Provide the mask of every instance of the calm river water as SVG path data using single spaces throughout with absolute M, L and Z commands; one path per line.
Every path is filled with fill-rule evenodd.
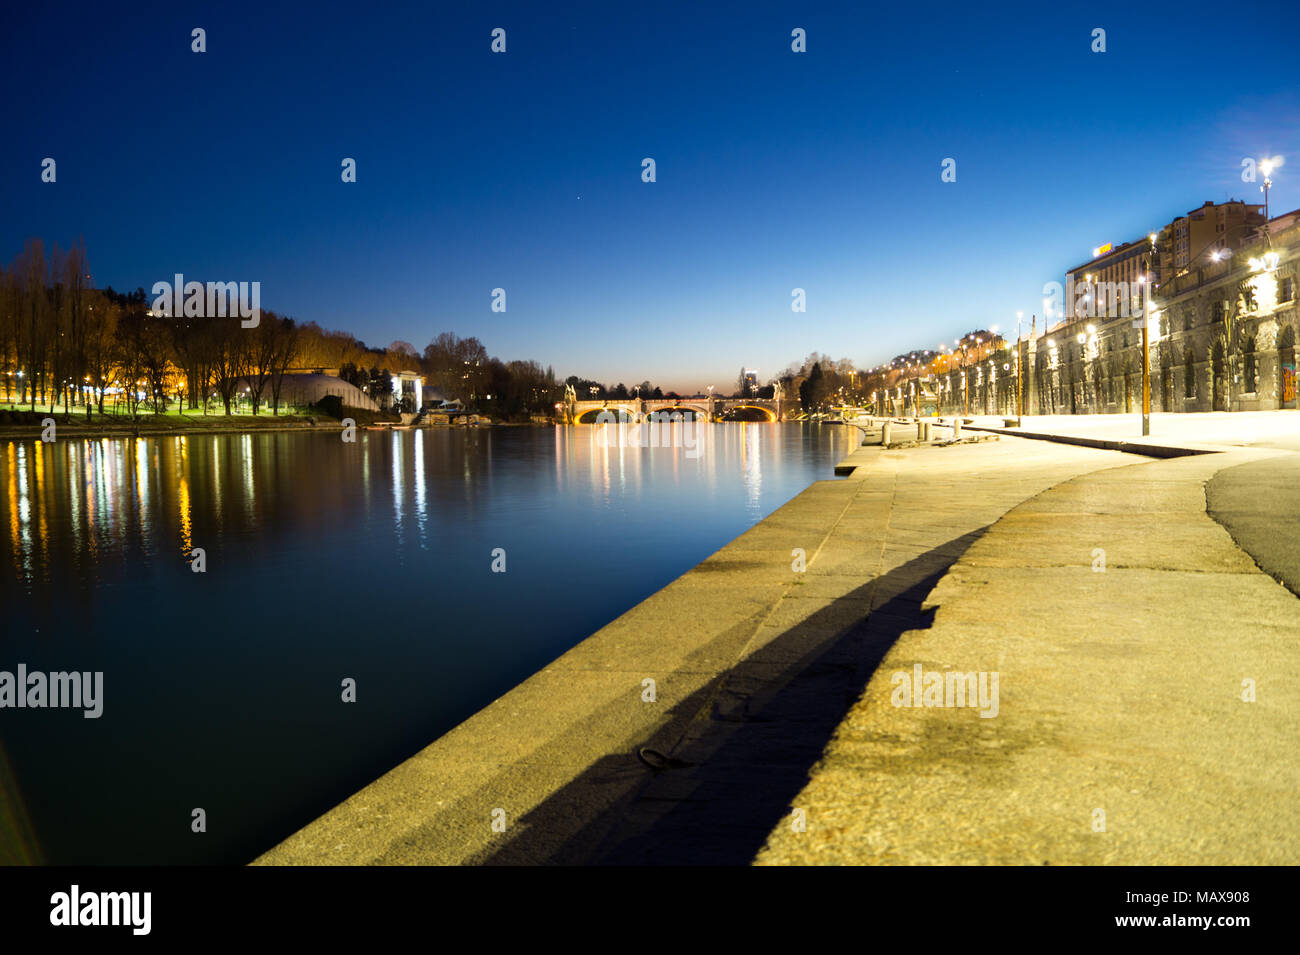
M 47 863 L 244 863 L 443 733 L 757 522 L 831 469 L 850 448 L 847 427 L 791 424 L 706 425 L 697 457 L 681 449 L 601 447 L 594 428 L 362 433 L 353 445 L 335 435 L 295 433 L 0 443 L 0 671 L 103 671 L 102 717 L 90 720 L 74 709 L 0 708 L 0 838 L 9 855 Z M 193 573 L 187 559 L 195 547 L 205 551 L 206 573 Z M 193 809 L 206 810 L 207 832 L 191 832 Z M 341 702 L 343 679 L 356 680 L 356 703 Z M 506 573 L 491 571 L 495 548 L 505 549 Z

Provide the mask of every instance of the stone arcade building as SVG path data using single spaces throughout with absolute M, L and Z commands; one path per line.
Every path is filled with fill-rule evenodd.
M 1091 262 L 1067 273 L 1066 319 L 1022 345 L 1022 360 L 1033 372 L 1028 381 L 1027 412 L 1044 414 L 1141 412 L 1142 317 L 1150 313 L 1152 330 L 1150 345 L 1152 411 L 1161 412 L 1296 409 L 1296 343 L 1300 330 L 1296 299 L 1297 258 L 1300 251 L 1300 210 L 1273 219 L 1265 226 L 1257 207 L 1235 202 L 1194 210 L 1151 236 L 1113 249 L 1102 248 Z M 1209 219 L 1200 249 L 1193 233 L 1183 223 L 1201 218 Z

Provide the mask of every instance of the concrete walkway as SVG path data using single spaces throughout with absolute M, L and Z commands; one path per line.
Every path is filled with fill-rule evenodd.
M 901 635 L 926 623 L 922 600 L 949 567 L 1000 517 L 1025 499 L 1079 475 L 1132 463 L 1133 457 L 1114 452 L 1004 439 L 973 444 L 891 451 L 865 447 L 854 454 L 855 469 L 847 480 L 817 482 L 767 519 L 437 741 L 256 860 L 262 864 L 713 862 L 750 862 L 780 822 L 879 661 Z M 687 764 L 655 773 L 635 756 L 646 745 Z M 796 547 L 803 551 L 804 571 L 794 569 Z
M 1300 536 L 1295 527 L 1300 511 L 1300 454 L 1287 454 L 1225 468 L 1219 471 L 1207 485 L 1207 499 L 1211 516 L 1228 530 L 1235 542 L 1247 552 L 1259 566 L 1294 593 L 1300 596 Z
M 806 812 L 805 832 L 782 820 L 756 859 L 761 864 L 1294 864 L 1300 861 L 1300 759 L 1296 746 L 1300 712 L 1300 600 L 1265 575 L 1206 512 L 1205 483 L 1222 469 L 1279 452 L 1235 451 L 1151 462 L 1084 474 L 1021 503 L 964 551 L 925 602 L 935 612 L 931 625 L 904 633 L 884 658 L 792 804 Z M 999 709 L 992 719 L 969 707 L 897 707 L 895 673 L 912 674 L 919 663 L 924 672 L 999 672 Z M 1294 533 L 1295 515 L 1288 514 L 1285 533 Z M 1254 703 L 1242 698 L 1253 685 Z
M 1141 413 L 1060 415 L 1025 415 L 1021 420 L 1021 432 L 1072 438 L 1101 443 L 1122 444 L 1161 448 L 1225 450 L 1237 447 L 1249 447 L 1300 450 L 1300 410 L 1276 410 L 1256 412 L 1155 413 L 1151 415 L 1150 436 L 1141 435 Z M 976 415 L 970 418 L 972 426 L 1003 430 L 1008 417 Z

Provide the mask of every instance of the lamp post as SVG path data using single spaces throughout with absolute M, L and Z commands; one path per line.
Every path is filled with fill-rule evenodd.
M 967 367 L 967 345 L 963 339 L 960 346 L 962 355 L 961 366 L 961 374 L 963 397 L 963 417 L 969 417 L 969 385 Z
M 946 390 L 948 395 L 948 404 L 952 404 L 951 356 L 948 352 L 948 346 L 943 343 L 939 343 L 938 348 L 938 354 L 942 357 L 944 373 L 946 373 L 948 386 L 945 390 L 942 386 L 942 377 L 940 380 L 940 395 Z M 943 413 L 943 402 L 941 397 L 938 410 Z
M 1149 237 L 1151 248 L 1140 282 L 1145 285 L 1144 306 L 1142 325 L 1142 436 L 1149 436 L 1150 432 L 1150 326 L 1152 314 L 1152 294 L 1154 290 L 1153 281 L 1150 272 L 1150 260 L 1154 258 L 1157 250 L 1157 235 L 1153 232 Z
M 1089 371 L 1093 369 L 1092 362 L 1099 359 L 1099 352 L 1095 356 L 1093 351 L 1098 351 L 1096 326 L 1092 324 L 1087 324 L 1085 332 L 1080 332 L 1077 336 L 1077 341 L 1080 346 L 1080 360 L 1082 380 L 1080 390 L 1086 404 L 1088 400 L 1088 381 Z M 1094 390 L 1092 404 L 1100 405 L 1101 394 Z M 1094 377 L 1094 389 L 1098 387 Z
M 1265 216 L 1264 229 L 1266 236 L 1268 232 L 1269 210 L 1269 190 L 1272 184 L 1271 173 L 1273 170 L 1273 164 L 1271 159 L 1266 159 L 1260 165 L 1260 169 L 1264 175 L 1264 180 L 1261 190 L 1264 195 Z
M 967 362 L 969 355 L 969 346 L 964 338 L 959 341 L 962 357 L 961 361 L 963 392 L 963 416 L 968 417 L 970 413 L 969 408 L 969 382 Z M 978 336 L 974 341 L 977 347 L 982 341 Z M 978 360 L 979 354 L 977 349 L 976 354 Z
M 1021 326 L 1023 315 L 1023 311 L 1017 311 L 1017 336 L 1015 354 L 1016 396 L 1017 427 L 1022 427 L 1023 399 L 1023 380 L 1021 372 L 1020 350 L 1021 338 Z
M 996 390 L 996 362 L 989 361 L 989 379 L 984 388 L 985 395 L 983 409 L 985 414 L 989 414 L 989 400 L 991 396 L 996 408 L 997 395 Z M 993 324 L 988 330 L 993 334 L 989 341 L 991 350 L 999 338 L 999 326 Z M 990 352 L 986 351 L 981 357 L 987 357 Z

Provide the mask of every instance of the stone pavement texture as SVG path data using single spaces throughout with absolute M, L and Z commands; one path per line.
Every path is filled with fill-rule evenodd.
M 1205 485 L 1217 472 L 1276 452 L 1237 451 L 1143 463 L 1086 473 L 1044 491 L 1012 509 L 963 553 L 925 601 L 935 612 L 930 626 L 904 633 L 893 645 L 791 804 L 806 811 L 805 832 L 784 820 L 773 828 L 758 864 L 1294 864 L 1300 860 L 1300 763 L 1295 743 L 1300 704 L 1300 600 L 1262 572 L 1206 512 Z M 928 671 L 1000 672 L 997 717 L 983 718 L 972 707 L 896 707 L 892 674 L 918 665 Z M 1254 703 L 1243 700 L 1248 680 L 1254 683 Z
M 1295 525 L 1300 512 L 1300 454 L 1287 454 L 1225 468 L 1217 473 L 1207 485 L 1208 512 L 1227 529 L 1239 546 L 1246 550 L 1261 568 L 1294 593 L 1300 595 L 1300 536 Z
M 1253 412 L 1155 413 L 1151 415 L 1150 436 L 1141 435 L 1141 413 L 1073 415 L 1025 415 L 1020 423 L 1023 432 L 1189 449 L 1222 449 L 1236 447 L 1256 447 L 1300 451 L 1300 413 L 1296 409 Z M 1007 418 L 1003 416 L 972 416 L 971 421 L 975 427 L 1002 429 Z
M 944 573 L 999 518 L 1028 498 L 1080 475 L 1131 464 L 1130 454 L 1007 439 L 894 452 L 864 447 L 851 456 L 855 469 L 847 479 L 817 482 L 751 530 L 435 742 L 256 860 L 260 864 L 361 864 L 750 862 L 785 816 L 833 734 L 895 640 L 927 622 L 922 602 Z M 646 745 L 691 765 L 655 773 L 636 757 Z M 796 547 L 804 552 L 805 571 L 794 569 Z

